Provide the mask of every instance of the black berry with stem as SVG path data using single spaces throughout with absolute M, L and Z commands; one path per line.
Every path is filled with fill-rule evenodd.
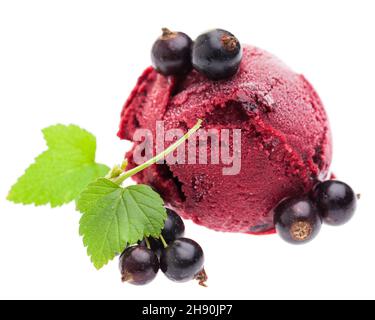
M 303 197 L 299 198 L 292 198 L 284 200 L 278 205 L 274 211 L 275 214 L 274 221 L 277 232 L 281 238 L 290 243 L 295 244 L 303 244 L 308 242 L 315 238 L 321 229 L 322 220 L 314 203 L 307 197 Z
M 205 75 L 210 79 L 217 80 L 228 78 L 236 74 L 239 68 L 242 58 L 242 48 L 240 42 L 234 35 L 227 31 L 220 29 L 215 29 L 199 36 L 194 43 L 192 54 L 193 67 L 197 70 Z
M 201 285 L 204 285 L 207 278 L 204 268 L 204 254 L 200 245 L 196 242 L 190 239 L 184 238 L 180 238 L 171 243 L 162 253 L 160 261 L 161 269 L 169 279 L 178 282 L 186 282 L 195 279 L 199 280 Z
M 188 72 L 192 69 L 191 59 L 192 39 L 184 33 L 180 32 L 173 32 L 166 28 L 162 28 L 162 35 L 157 39 L 152 48 L 151 57 L 154 68 L 160 73 L 166 76 L 173 75 L 182 75 Z
M 159 270 L 160 266 L 159 260 L 155 253 L 151 250 L 145 247 L 139 246 L 134 246 L 126 249 L 123 253 L 120 258 L 120 269 L 122 276 L 122 281 L 130 283 L 134 285 L 144 285 L 149 283 L 154 280 Z
M 345 183 L 340 181 L 333 180 L 320 183 L 314 188 L 313 194 L 313 198 L 317 205 L 324 222 L 329 225 L 338 226 L 345 224 L 352 218 L 355 212 L 357 204 L 357 196 L 351 187 Z
M 164 241 L 168 244 L 175 240 L 184 236 L 185 230 L 185 226 L 183 221 L 179 215 L 174 211 L 168 208 L 167 209 L 167 218 L 165 222 L 164 228 L 162 231 L 162 236 Z M 160 257 L 161 253 L 164 248 L 163 244 L 161 239 L 156 239 L 152 237 L 143 240 L 140 244 L 141 246 L 150 248 L 153 251 Z
M 167 219 L 166 219 L 164 228 L 162 232 L 162 235 L 168 244 L 175 240 L 184 236 L 185 230 L 185 226 L 183 221 L 179 215 L 174 211 L 170 209 L 167 208 Z
M 145 239 L 139 243 L 140 246 L 149 248 L 150 249 L 159 257 L 160 257 L 161 253 L 164 248 L 164 247 L 161 241 L 152 237 L 148 237 L 150 238 Z

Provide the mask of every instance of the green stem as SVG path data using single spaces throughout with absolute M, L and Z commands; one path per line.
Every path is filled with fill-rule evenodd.
M 161 160 L 174 151 L 188 139 L 196 132 L 199 130 L 203 121 L 199 119 L 195 126 L 186 133 L 183 137 L 163 151 L 163 152 L 139 166 L 128 171 L 119 177 L 112 181 L 120 185 L 121 184 L 126 180 L 136 174 L 140 172 Z
M 161 234 L 160 237 L 159 237 L 165 249 L 166 247 L 167 249 L 168 245 L 165 240 L 163 236 Z
M 147 237 L 143 238 L 145 239 L 145 242 L 148 249 L 151 249 L 151 246 L 148 238 Z

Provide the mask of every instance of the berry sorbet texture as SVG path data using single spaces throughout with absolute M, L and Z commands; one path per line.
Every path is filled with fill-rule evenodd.
M 160 193 L 168 205 L 172 207 L 183 217 L 214 230 L 260 234 L 274 231 L 272 209 L 284 198 L 297 196 L 308 192 L 317 180 L 324 180 L 328 175 L 332 153 L 331 134 L 326 113 L 319 97 L 308 81 L 301 75 L 294 72 L 274 56 L 263 50 L 250 46 L 244 46 L 243 59 L 238 73 L 231 79 L 212 82 L 194 70 L 183 78 L 165 77 L 149 68 L 144 72 L 127 101 L 122 112 L 119 137 L 131 141 L 137 128 L 148 128 L 155 134 L 156 121 L 163 120 L 167 129 L 180 128 L 185 131 L 194 126 L 198 119 L 203 119 L 203 129 L 242 129 L 242 155 L 241 170 L 238 175 L 228 176 L 223 175 L 222 169 L 228 165 L 199 164 L 155 165 L 135 176 L 137 182 L 150 185 Z M 133 150 L 126 155 L 133 167 Z

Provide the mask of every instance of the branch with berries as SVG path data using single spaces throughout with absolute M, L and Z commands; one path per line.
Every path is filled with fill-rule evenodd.
M 49 205 L 57 207 L 75 200 L 77 210 L 82 214 L 79 231 L 92 262 L 98 270 L 121 253 L 120 260 L 122 280 L 136 285 L 147 284 L 155 278 L 160 268 L 169 279 L 181 282 L 196 279 L 204 286 L 207 278 L 204 268 L 204 255 L 201 246 L 191 239 L 183 238 L 185 227 L 181 218 L 173 211 L 165 207 L 161 196 L 147 185 L 134 185 L 123 187 L 123 183 L 136 174 L 165 158 L 187 140 L 201 127 L 202 121 L 200 121 L 179 140 L 158 155 L 137 167 L 127 171 L 127 160 L 121 166 L 115 165 L 111 171 L 107 166 L 95 162 L 96 140 L 92 134 L 74 125 L 67 126 L 57 125 L 42 130 L 49 149 L 41 154 L 11 189 L 7 199 L 20 204 Z

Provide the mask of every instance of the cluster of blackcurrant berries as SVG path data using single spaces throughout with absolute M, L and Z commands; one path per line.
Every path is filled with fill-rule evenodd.
M 122 281 L 137 285 L 144 285 L 149 283 L 154 280 L 160 268 L 169 279 L 178 282 L 186 282 L 194 279 L 198 280 L 200 285 L 204 286 L 207 280 L 207 276 L 204 269 L 204 254 L 200 245 L 191 239 L 183 238 L 185 231 L 185 226 L 180 216 L 172 210 L 167 209 L 167 218 L 160 239 L 151 238 L 146 238 L 136 246 L 130 246 L 124 251 L 120 257 L 120 269 L 122 277 Z
M 177 76 L 186 74 L 194 68 L 212 80 L 219 80 L 231 77 L 237 73 L 242 59 L 242 48 L 240 43 L 234 35 L 227 31 L 220 29 L 212 30 L 201 35 L 193 42 L 189 36 L 181 32 L 173 32 L 166 28 L 162 28 L 163 33 L 154 44 L 152 48 L 152 60 L 155 70 L 166 76 L 172 75 Z
M 274 211 L 274 222 L 278 234 L 286 241 L 293 244 L 301 244 L 309 242 L 316 237 L 320 230 L 323 222 L 329 225 L 338 226 L 345 224 L 353 217 L 356 209 L 358 197 L 350 186 L 340 181 L 330 180 L 331 181 L 320 182 L 315 186 L 310 194 L 306 196 L 297 198 L 291 198 L 284 200 L 278 205 Z

